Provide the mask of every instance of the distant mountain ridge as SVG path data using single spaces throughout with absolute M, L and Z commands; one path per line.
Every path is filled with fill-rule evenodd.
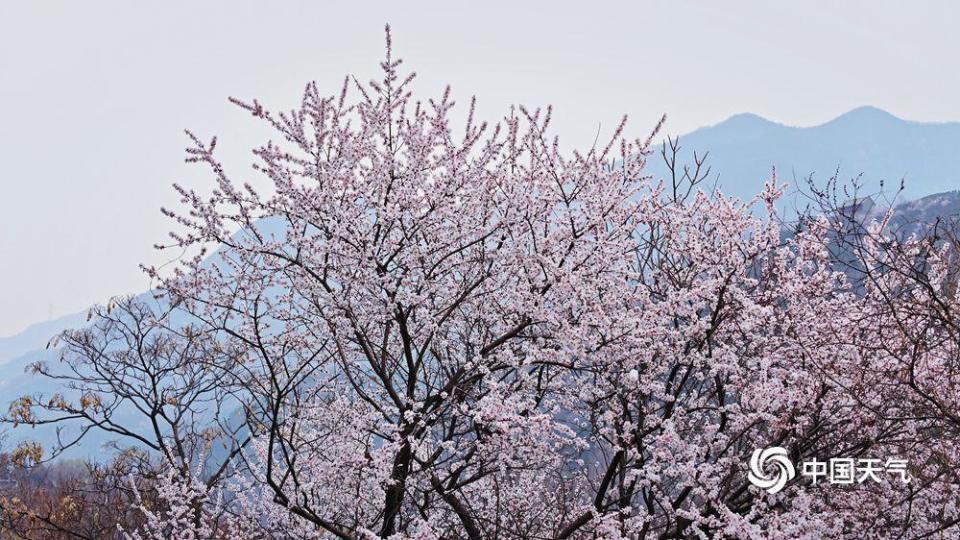
M 85 311 L 68 315 L 47 321 L 36 323 L 31 325 L 21 332 L 12 336 L 0 338 L 0 366 L 21 355 L 44 348 L 50 339 L 64 330 L 83 324 L 88 313 Z
M 779 180 L 803 187 L 808 176 L 821 183 L 833 176 L 839 168 L 839 180 L 845 181 L 862 174 L 867 188 L 879 192 L 881 179 L 885 184 L 885 192 L 895 191 L 903 180 L 906 187 L 898 200 L 905 201 L 960 188 L 960 122 L 929 123 L 904 120 L 878 108 L 866 106 L 854 109 L 826 123 L 810 127 L 793 127 L 774 122 L 750 113 L 738 114 L 718 124 L 702 128 L 680 137 L 680 163 L 692 163 L 692 154 L 709 152 L 707 163 L 716 174 L 711 175 L 723 193 L 748 199 L 759 192 L 775 166 Z M 657 177 L 668 172 L 660 159 L 650 159 L 649 170 Z

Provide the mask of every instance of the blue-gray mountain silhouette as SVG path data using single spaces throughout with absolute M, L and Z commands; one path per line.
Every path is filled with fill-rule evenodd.
M 843 182 L 861 174 L 869 191 L 879 191 L 881 179 L 886 193 L 896 191 L 903 179 L 905 188 L 898 200 L 905 201 L 960 188 L 960 122 L 926 123 L 903 120 L 875 107 L 860 107 L 818 126 L 808 127 L 790 127 L 750 114 L 738 114 L 716 125 L 699 129 L 680 138 L 681 162 L 691 162 L 693 150 L 700 154 L 709 151 L 707 162 L 712 168 L 712 176 L 723 193 L 748 199 L 758 192 L 775 166 L 778 179 L 802 187 L 809 175 L 818 183 L 824 183 L 839 170 L 839 180 Z M 659 177 L 667 170 L 658 156 L 652 156 L 649 165 L 651 171 Z

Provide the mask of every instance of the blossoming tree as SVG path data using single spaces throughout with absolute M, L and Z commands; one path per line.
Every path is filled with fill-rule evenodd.
M 389 34 L 382 79 L 364 85 L 349 77 L 338 95 L 326 96 L 310 83 L 298 108 L 277 115 L 255 101 L 232 100 L 274 130 L 277 137 L 256 150 L 256 171 L 270 179 L 273 190 L 263 195 L 230 174 L 214 154 L 216 143 L 192 135 L 187 160 L 208 166 L 218 183 L 209 195 L 178 186 L 184 208 L 164 211 L 177 223 L 169 246 L 195 253 L 171 273 L 148 268 L 164 295 L 232 355 L 211 365 L 245 423 L 231 458 L 242 474 L 204 487 L 170 476 L 161 498 L 202 500 L 243 534 L 328 538 L 856 538 L 956 534 L 957 442 L 949 428 L 954 388 L 915 383 L 897 364 L 893 346 L 877 347 L 898 321 L 875 288 L 864 294 L 831 261 L 832 221 L 823 217 L 808 220 L 788 239 L 774 206 L 783 189 L 773 178 L 752 202 L 699 191 L 700 164 L 665 181 L 643 175 L 653 138 L 627 140 L 622 122 L 608 144 L 568 153 L 550 133 L 551 109 L 515 108 L 495 126 L 476 120 L 472 101 L 461 130 L 454 125 L 449 90 L 436 100 L 418 101 L 391 50 Z M 784 447 L 793 461 L 847 457 L 909 457 L 912 482 L 888 480 L 837 487 L 798 474 L 777 494 L 749 484 L 746 465 L 755 448 Z M 179 502 L 167 516 L 152 511 L 145 536 L 170 533 L 189 506 Z M 947 369 L 942 339 L 920 367 L 928 378 Z M 193 519 L 190 531 L 214 529 Z
M 325 97 L 309 84 L 299 109 L 273 115 L 257 102 L 233 101 L 276 130 L 278 138 L 255 151 L 258 171 L 271 179 L 274 190 L 268 197 L 232 180 L 208 144 L 195 137 L 188 160 L 209 165 L 219 184 L 209 197 L 179 187 L 187 212 L 168 212 L 182 227 L 173 237 L 177 247 L 221 245 L 212 265 L 197 257 L 161 280 L 163 291 L 247 353 L 226 375 L 245 387 L 254 449 L 247 454 L 252 507 L 276 504 L 274 525 L 320 536 L 507 537 L 843 536 L 882 523 L 885 531 L 936 531 L 956 485 L 931 460 L 956 457 L 951 442 L 928 434 L 938 421 L 890 412 L 903 388 L 897 375 L 862 368 L 890 358 L 869 348 L 861 323 L 868 308 L 829 261 L 830 222 L 811 220 L 802 232 L 785 242 L 773 207 L 781 189 L 773 180 L 752 204 L 662 183 L 642 175 L 650 141 L 621 139 L 622 123 L 608 145 L 566 154 L 549 134 L 551 111 L 518 108 L 495 127 L 475 121 L 472 101 L 463 131 L 453 128 L 449 91 L 437 100 L 416 101 L 388 45 L 382 80 L 363 85 L 349 79 L 338 96 Z M 893 483 L 830 491 L 797 480 L 782 494 L 768 495 L 747 483 L 744 465 L 751 450 L 771 446 L 785 446 L 795 458 L 909 452 L 927 483 L 908 486 Z M 869 316 L 868 328 L 883 328 Z

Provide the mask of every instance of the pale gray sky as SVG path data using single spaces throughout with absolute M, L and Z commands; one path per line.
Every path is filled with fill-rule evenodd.
M 555 105 L 556 129 L 568 144 L 590 144 L 600 123 L 608 128 L 627 112 L 636 134 L 646 133 L 661 113 L 669 114 L 668 132 L 680 134 L 746 110 L 791 125 L 815 125 L 862 104 L 875 105 L 903 118 L 934 121 L 960 120 L 959 4 L 952 2 L 626 2 L 622 3 L 548 2 L 528 3 L 515 1 L 475 3 L 167 2 L 160 3 L 4 1 L 0 6 L 0 269 L 0 336 L 12 334 L 32 323 L 81 309 L 115 294 L 141 292 L 150 284 L 136 266 L 161 260 L 151 247 L 170 228 L 157 209 L 176 202 L 169 185 L 176 180 L 204 190 L 209 181 L 181 161 L 185 126 L 205 136 L 217 134 L 235 172 L 249 173 L 247 151 L 263 134 L 249 116 L 226 104 L 226 96 L 259 97 L 264 104 L 286 108 L 295 104 L 304 83 L 312 79 L 333 93 L 348 71 L 367 79 L 377 73 L 384 22 L 393 24 L 396 50 L 419 75 L 417 88 L 433 95 L 448 81 L 463 104 L 471 93 L 478 95 L 481 117 L 498 118 L 513 103 Z

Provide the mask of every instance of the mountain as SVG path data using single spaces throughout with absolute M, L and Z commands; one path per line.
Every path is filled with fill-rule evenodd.
M 699 129 L 680 138 L 680 163 L 691 163 L 694 150 L 701 155 L 709 150 L 707 162 L 715 173 L 710 176 L 725 194 L 748 198 L 759 192 L 774 166 L 779 180 L 803 187 L 805 178 L 811 175 L 821 185 L 839 170 L 839 180 L 845 181 L 862 174 L 869 191 L 879 191 L 881 179 L 885 184 L 885 192 L 896 191 L 902 178 L 906 186 L 899 201 L 911 200 L 960 187 L 960 122 L 926 123 L 903 120 L 875 107 L 860 107 L 823 124 L 811 127 L 791 127 L 768 120 L 753 114 L 738 114 L 716 125 Z M 660 177 L 667 172 L 661 159 L 651 159 L 649 171 Z
M 929 195 L 916 200 L 905 202 L 897 206 L 894 215 L 894 226 L 908 227 L 918 224 L 929 224 L 940 218 L 951 218 L 955 220 L 960 217 L 960 191 L 953 191 Z
M 83 324 L 86 317 L 87 311 L 68 315 L 52 320 L 33 324 L 20 333 L 9 337 L 0 338 L 0 366 L 4 365 L 16 357 L 45 347 L 50 338 L 66 329 Z

